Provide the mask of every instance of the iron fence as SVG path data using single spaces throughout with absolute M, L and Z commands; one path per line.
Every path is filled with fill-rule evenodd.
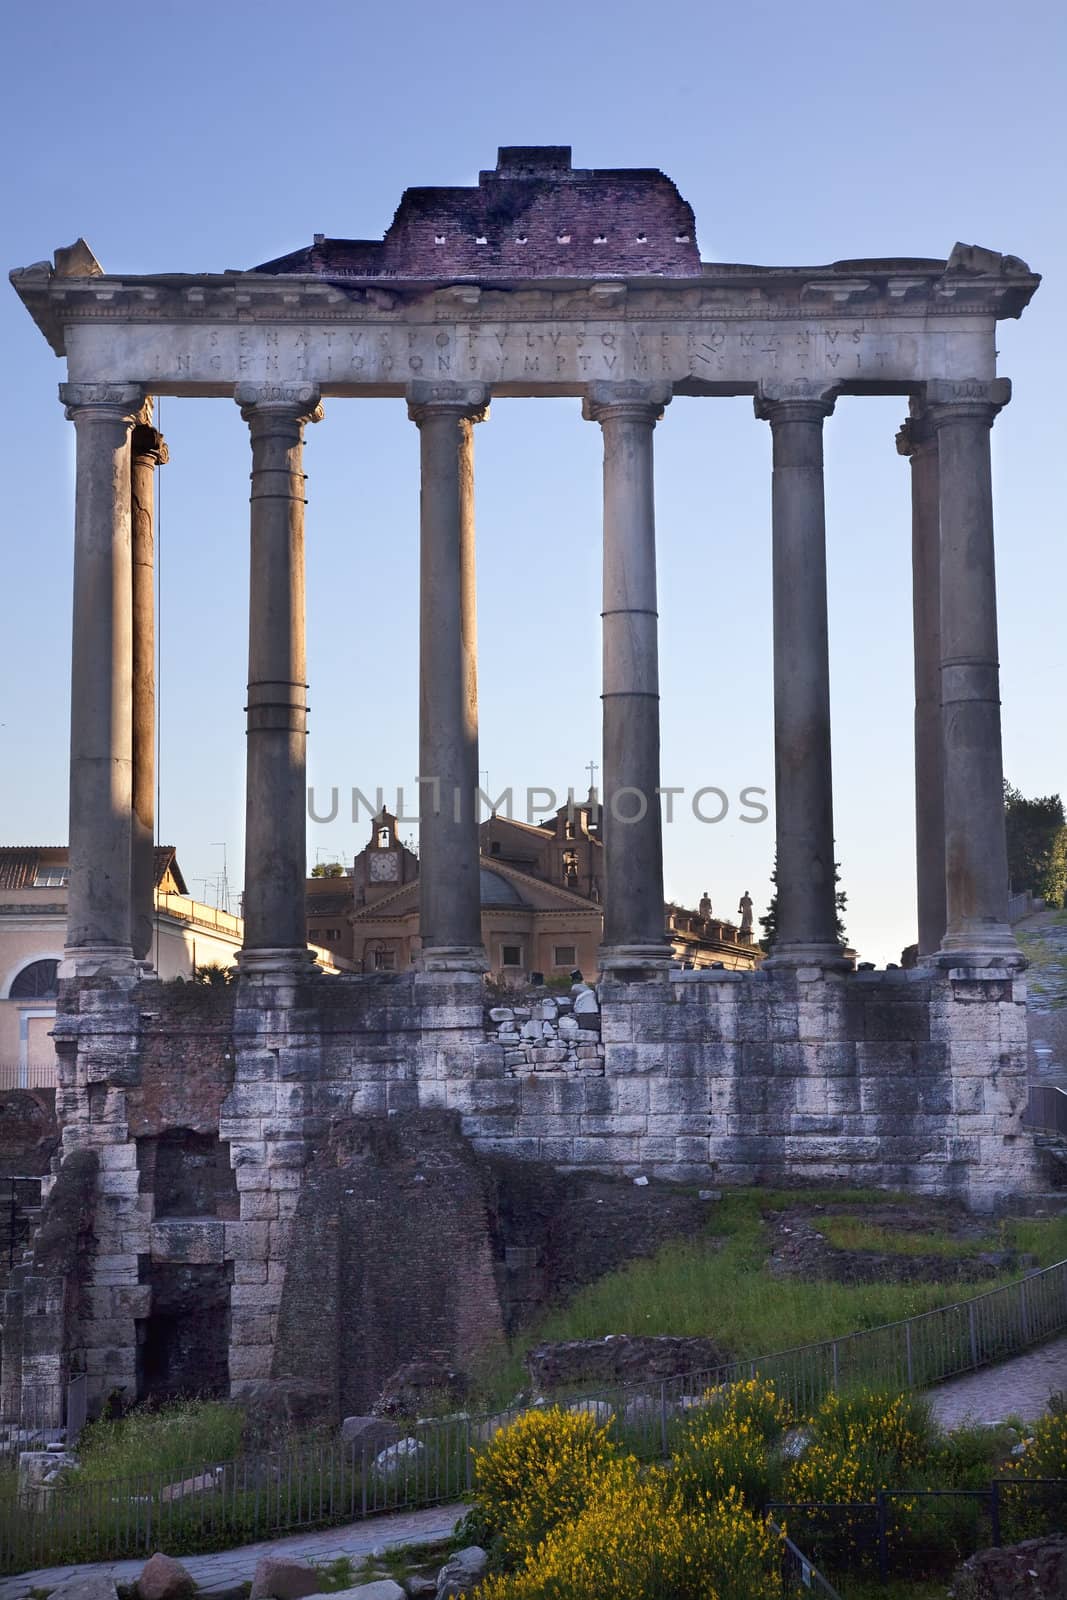
M 841 1600 L 838 1592 L 816 1566 L 783 1531 L 773 1519 L 768 1516 L 767 1523 L 770 1530 L 782 1539 L 782 1554 L 780 1567 L 782 1594 L 788 1600 L 800 1595 L 805 1588 L 824 1596 L 826 1600 Z
M 66 1385 L 21 1380 L 10 1397 L 0 1386 L 0 1408 L 8 1420 L 0 1421 L 0 1469 L 7 1463 L 12 1464 L 22 1452 L 47 1450 L 51 1445 L 75 1443 L 85 1424 L 87 1415 L 87 1378 L 84 1374 L 73 1377 Z
M 981 1549 L 1063 1532 L 1067 1515 L 1067 1480 L 1001 1477 L 980 1488 L 918 1489 L 881 1489 L 870 1502 L 819 1503 L 775 1503 L 768 1509 L 839 1579 L 847 1573 L 876 1576 L 882 1584 L 902 1575 L 915 1579 L 941 1577 Z
M 489 1416 L 448 1418 L 419 1422 L 397 1446 L 369 1454 L 332 1441 L 295 1441 L 283 1451 L 220 1463 L 195 1462 L 162 1478 L 86 1483 L 83 1475 L 48 1491 L 47 1515 L 17 1504 L 13 1484 L 6 1488 L 0 1473 L 0 1571 L 18 1571 L 35 1562 L 51 1564 L 138 1555 L 164 1537 L 171 1553 L 182 1554 L 434 1503 L 456 1497 L 470 1487 L 471 1449 L 485 1443 L 527 1408 L 516 1406 Z M 675 1432 L 708 1392 L 755 1376 L 772 1381 L 797 1414 L 812 1412 L 829 1391 L 861 1385 L 895 1390 L 925 1387 L 1029 1347 L 1067 1328 L 1067 1265 L 1067 1260 L 998 1289 L 901 1322 L 648 1385 L 616 1385 L 595 1393 L 563 1395 L 562 1400 L 605 1421 L 612 1417 L 623 1445 L 643 1460 L 662 1460 L 670 1454 Z M 19 1442 L 8 1450 L 32 1447 Z
M 47 1062 L 0 1062 L 0 1091 L 8 1091 L 18 1089 L 54 1089 L 57 1085 L 57 1063 L 54 1058 Z
M 384 1446 L 311 1439 L 287 1449 L 213 1464 L 187 1475 L 175 1470 L 115 1480 L 85 1482 L 82 1472 L 18 1490 L 13 1473 L 0 1478 L 0 1572 L 21 1572 L 41 1566 L 150 1556 L 158 1548 L 180 1555 L 238 1545 L 273 1536 L 347 1523 L 401 1509 L 455 1501 L 470 1489 L 475 1429 L 467 1418 L 417 1424 L 405 1438 Z
M 1033 1085 L 1029 1087 L 1028 1103 L 1022 1119 L 1025 1126 L 1033 1130 L 1067 1136 L 1067 1093 L 1057 1085 Z

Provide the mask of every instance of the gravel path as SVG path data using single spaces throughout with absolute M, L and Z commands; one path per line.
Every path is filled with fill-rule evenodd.
M 327 1563 L 343 1555 L 351 1556 L 357 1565 L 376 1548 L 412 1544 L 433 1544 L 449 1536 L 466 1509 L 461 1503 L 368 1519 L 351 1525 L 243 1546 L 229 1551 L 180 1558 L 202 1592 L 225 1591 L 252 1579 L 259 1558 L 268 1553 Z M 0 1600 L 24 1600 L 32 1588 L 51 1589 L 73 1575 L 107 1574 L 119 1582 L 131 1583 L 141 1573 L 146 1557 L 133 1560 L 43 1569 L 0 1580 Z
M 1014 1415 L 1033 1422 L 1044 1412 L 1050 1393 L 1057 1390 L 1067 1391 L 1067 1338 L 1059 1338 L 1025 1354 L 938 1386 L 928 1393 L 935 1417 L 944 1427 L 951 1428 L 965 1421 L 993 1423 Z

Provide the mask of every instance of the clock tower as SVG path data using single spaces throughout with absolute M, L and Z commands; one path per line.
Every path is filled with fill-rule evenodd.
M 373 820 L 370 837 L 366 846 L 355 859 L 354 870 L 356 902 L 363 905 L 372 904 L 418 877 L 417 857 L 398 838 L 396 817 L 383 809 Z

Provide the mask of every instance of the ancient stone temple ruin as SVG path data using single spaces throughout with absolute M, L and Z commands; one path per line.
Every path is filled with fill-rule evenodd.
M 35 1257 L 7 1299 L 4 1391 L 85 1370 L 93 1399 L 180 1388 L 199 1372 L 216 1388 L 295 1372 L 292 1281 L 306 1282 L 309 1243 L 330 1257 L 388 1248 L 392 1228 L 333 1195 L 323 1164 L 405 1161 L 435 1112 L 447 1112 L 472 1163 L 501 1160 L 714 1183 L 839 1178 L 960 1196 L 983 1208 L 1048 1182 L 1021 1119 L 1026 1081 L 1023 965 L 1007 922 L 990 458 L 990 427 L 1011 393 L 996 369 L 996 321 L 1022 314 L 1039 281 L 1018 258 L 959 244 L 946 259 L 849 260 L 819 267 L 702 263 L 691 209 L 660 171 L 576 170 L 566 148 L 506 148 L 474 188 L 408 189 L 383 241 L 327 239 L 248 271 L 130 276 L 106 273 L 83 242 L 11 275 L 15 289 L 67 371 L 59 393 L 77 437 L 69 935 L 57 1026 L 63 1159 L 49 1203 L 83 1245 Z M 598 1012 L 521 1051 L 487 1014 L 480 936 L 473 440 L 494 396 L 566 396 L 603 437 L 603 683 L 604 925 Z M 760 972 L 671 970 L 663 928 L 653 437 L 675 395 L 698 397 L 750 396 L 771 445 L 778 943 Z M 304 428 L 337 406 L 370 400 L 405 404 L 421 445 L 420 782 L 421 967 L 416 973 L 325 976 L 312 969 L 305 936 Z M 153 395 L 239 406 L 249 429 L 252 489 L 245 940 L 237 983 L 223 990 L 160 984 L 145 967 L 153 826 L 153 472 L 167 455 L 150 410 Z M 822 442 L 836 405 L 869 395 L 899 394 L 907 413 L 897 441 L 911 468 L 920 962 L 914 970 L 851 971 L 836 940 Z M 437 1217 L 481 1293 L 508 1262 L 457 1242 L 486 1199 L 465 1156 L 452 1210 L 426 1210 L 426 1249 Z M 426 1335 L 442 1346 L 475 1338 L 457 1313 Z M 515 1218 L 508 1249 L 533 1249 Z

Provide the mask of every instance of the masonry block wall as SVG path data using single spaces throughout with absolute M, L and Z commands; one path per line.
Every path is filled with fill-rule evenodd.
M 308 1243 L 300 1238 L 302 1193 L 341 1123 L 436 1108 L 458 1113 L 464 1134 L 477 1152 L 563 1167 L 708 1184 L 848 1181 L 956 1196 L 986 1210 L 1043 1186 L 1040 1157 L 1020 1120 L 1027 1094 L 1025 985 L 997 969 L 842 974 L 803 969 L 752 973 L 684 972 L 651 982 L 605 982 L 601 989 L 601 1056 L 595 1063 L 536 1053 L 525 1071 L 487 1029 L 485 988 L 475 975 L 438 973 L 245 982 L 226 988 L 89 979 L 66 985 L 56 1032 L 62 1067 L 57 1105 L 65 1154 L 88 1147 L 98 1159 L 91 1267 L 65 1363 L 88 1372 L 93 1398 L 181 1387 L 189 1365 L 214 1372 L 216 1386 L 272 1377 L 288 1264 Z M 229 1344 L 220 1351 L 182 1318 L 206 1273 L 212 1320 Z

